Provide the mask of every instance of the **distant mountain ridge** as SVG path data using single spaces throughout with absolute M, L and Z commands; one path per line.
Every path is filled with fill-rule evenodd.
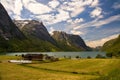
M 91 49 L 87 46 L 86 45 L 84 41 L 79 35 L 67 34 L 66 32 L 60 31 L 54 31 L 52 36 L 59 44 L 59 42 L 66 45 L 77 48 L 83 50 L 89 50 Z
M 46 28 L 43 23 L 35 20 L 14 20 L 12 21 L 4 7 L 3 7 L 1 3 L 0 4 L 0 52 L 40 52 L 44 51 L 44 52 L 61 51 L 78 51 L 89 50 L 86 48 L 88 48 L 81 37 L 77 35 L 68 34 L 64 32 L 60 33 L 56 31 L 53 33 L 56 33 L 52 36 L 49 34 Z
M 45 41 L 47 41 L 55 45 L 57 43 L 55 41 L 50 35 L 43 23 L 35 20 L 14 20 L 14 22 L 18 27 L 26 36 L 27 37 L 29 38 L 30 37 L 41 39 Z
M 86 45 L 82 38 L 78 35 L 68 34 L 62 31 L 63 32 L 58 31 L 54 31 L 52 36 L 51 36 L 45 27 L 43 23 L 35 20 L 14 20 L 14 22 L 18 27 L 26 36 L 26 37 L 31 38 L 37 38 L 42 40 L 47 41 L 58 47 L 60 47 L 62 43 L 63 46 L 64 44 L 64 48 L 66 46 L 68 51 L 73 51 L 77 49 L 78 50 L 87 50 L 89 49 Z M 59 44 L 60 41 L 61 44 Z M 63 51 L 65 50 L 63 49 L 62 49 Z

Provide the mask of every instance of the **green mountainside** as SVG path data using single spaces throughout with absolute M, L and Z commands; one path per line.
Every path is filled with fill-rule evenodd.
M 60 31 L 54 31 L 52 36 L 57 42 L 59 44 L 61 48 L 65 48 L 65 46 L 67 50 L 68 48 L 66 47 L 69 47 L 70 50 L 81 51 L 86 51 L 91 49 L 87 46 L 86 45 L 84 41 L 79 35 L 67 34 L 66 32 Z
M 114 39 L 108 41 L 103 45 L 102 50 L 107 52 L 107 56 L 112 57 L 112 56 L 119 57 L 120 55 L 120 36 L 119 34 L 118 38 Z
M 66 44 L 66 40 L 64 43 L 64 38 L 62 42 L 59 42 L 59 40 L 55 39 L 54 36 L 51 36 L 44 25 L 42 24 L 44 23 L 34 20 L 14 20 L 12 21 L 4 7 L 3 7 L 1 3 L 0 4 L 0 53 L 9 52 L 40 52 L 44 51 L 45 52 L 62 51 L 80 51 L 87 50 L 87 46 L 86 45 L 80 36 L 74 35 L 73 35 L 69 37 L 68 38 L 69 34 L 66 34 L 67 38 L 71 40 L 69 40 L 70 45 Z

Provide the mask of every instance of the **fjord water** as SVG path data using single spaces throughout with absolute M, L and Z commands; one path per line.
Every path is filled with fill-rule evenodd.
M 47 54 L 47 55 L 56 57 L 60 58 L 64 57 L 69 58 L 69 57 L 74 58 L 77 56 L 81 57 L 82 58 L 87 58 L 89 56 L 92 58 L 94 58 L 99 54 L 103 56 L 105 56 L 106 53 L 105 52 L 91 51 L 85 52 L 87 51 L 83 52 L 25 52 L 11 53 L 6 54 L 9 55 L 15 55 L 28 54 Z

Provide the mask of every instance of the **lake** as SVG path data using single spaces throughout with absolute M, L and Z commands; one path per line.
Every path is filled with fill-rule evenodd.
M 15 55 L 28 54 L 46 54 L 50 56 L 54 56 L 60 58 L 64 57 L 69 58 L 67 57 L 76 58 L 74 57 L 78 56 L 82 58 L 87 58 L 89 56 L 92 58 L 94 58 L 99 54 L 103 56 L 105 56 L 105 54 L 107 53 L 103 52 L 90 51 L 88 52 L 24 52 L 10 53 L 6 54 L 9 55 Z

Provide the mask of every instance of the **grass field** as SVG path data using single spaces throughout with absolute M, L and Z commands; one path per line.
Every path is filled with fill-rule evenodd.
M 8 63 L 7 60 L 14 59 L 21 59 L 20 57 L 12 56 L 0 56 L 0 80 L 120 80 L 120 59 L 83 59 L 75 60 L 65 59 L 55 62 L 48 63 L 26 64 L 20 64 Z

